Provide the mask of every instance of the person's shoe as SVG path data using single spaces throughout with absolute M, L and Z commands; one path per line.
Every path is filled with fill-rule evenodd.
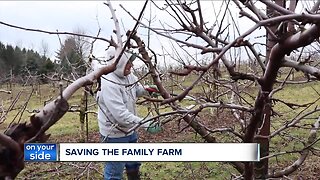
M 131 172 L 127 172 L 127 179 L 130 180 L 140 180 L 140 172 L 138 171 L 129 171 Z

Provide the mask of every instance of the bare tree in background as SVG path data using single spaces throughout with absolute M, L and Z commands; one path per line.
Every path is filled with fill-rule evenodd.
M 49 49 L 49 47 L 48 43 L 44 40 L 42 40 L 41 43 L 41 47 L 40 52 L 41 52 L 43 56 L 47 57 Z
M 160 119 L 164 126 L 173 123 L 178 125 L 178 133 L 191 128 L 207 142 L 231 142 L 246 143 L 257 142 L 261 144 L 262 161 L 258 163 L 248 162 L 230 162 L 237 171 L 233 178 L 256 179 L 278 178 L 292 175 L 309 158 L 319 158 L 319 137 L 317 133 L 320 123 L 319 110 L 319 90 L 313 88 L 315 96 L 313 101 L 303 104 L 290 102 L 292 101 L 275 96 L 290 84 L 304 83 L 309 84 L 320 79 L 319 59 L 315 57 L 313 51 L 318 51 L 318 39 L 320 35 L 320 15 L 317 14 L 320 2 L 290 1 L 280 0 L 275 2 L 266 0 L 257 1 L 247 0 L 220 1 L 219 10 L 213 8 L 209 14 L 203 6 L 205 2 L 195 1 L 168 1 L 162 2 L 152 2 L 153 7 L 167 14 L 166 21 L 154 27 L 152 23 L 145 23 L 139 18 L 131 16 L 137 23 L 159 37 L 168 39 L 170 49 L 165 45 L 156 51 L 146 46 L 139 34 L 142 30 L 134 28 L 126 33 L 127 41 L 123 45 L 117 18 L 115 18 L 112 6 L 108 3 L 116 28 L 116 39 L 107 40 L 99 37 L 95 39 L 104 40 L 117 48 L 117 54 L 121 55 L 127 46 L 138 49 L 142 61 L 146 64 L 147 70 L 146 74 L 150 76 L 159 89 L 162 99 L 148 99 L 171 108 L 155 117 L 146 120 Z M 15 134 L 18 128 L 5 134 L 0 134 L 1 142 L 1 153 L 7 150 L 13 150 L 8 164 L 1 160 L 0 175 L 13 177 L 23 169 L 21 162 L 21 143 L 38 141 L 43 142 L 48 138 L 44 133 L 51 126 L 61 118 L 68 109 L 67 101 L 76 90 L 83 86 L 92 84 L 95 79 L 103 74 L 114 71 L 117 60 L 110 66 L 94 71 L 86 76 L 79 78 L 62 91 L 59 97 L 49 104 L 39 113 L 31 117 L 31 124 L 23 126 L 32 135 L 24 136 Z M 280 165 L 269 160 L 294 154 L 295 159 L 288 165 Z M 252 34 L 259 29 L 265 29 L 267 36 L 256 41 Z M 295 71 L 303 72 L 296 81 L 289 81 L 289 77 Z M 280 105 L 288 106 L 290 110 L 290 117 L 276 107 Z M 252 23 L 240 28 L 243 19 Z M 177 63 L 168 65 L 168 59 Z M 160 59 L 164 61 L 164 66 L 160 66 Z M 303 11 L 297 11 L 298 7 L 303 7 Z M 169 70 L 163 67 L 174 67 Z M 238 14 L 240 19 L 236 21 Z
M 319 90 L 314 88 L 314 100 L 305 104 L 293 103 L 275 96 L 290 83 L 311 83 L 320 79 L 319 60 L 313 54 L 319 50 L 315 48 L 320 34 L 318 9 L 320 1 L 313 2 L 277 0 L 273 2 L 268 0 L 256 1 L 247 0 L 243 1 L 222 1 L 218 6 L 220 10 L 211 12 L 210 18 L 203 12 L 208 9 L 201 5 L 206 2 L 194 1 L 169 1 L 164 2 L 152 2 L 159 10 L 166 12 L 171 21 L 166 17 L 166 21 L 154 26 L 149 23 L 140 22 L 141 26 L 162 37 L 170 39 L 172 52 L 167 48 L 168 57 L 185 66 L 183 70 L 170 72 L 175 75 L 193 77 L 193 82 L 187 87 L 176 81 L 176 86 L 181 89 L 179 94 L 171 96 L 169 83 L 163 83 L 159 77 L 156 64 L 152 63 L 150 59 L 155 60 L 158 56 L 143 51 L 144 44 L 135 39 L 156 85 L 160 90 L 163 98 L 161 105 L 168 104 L 176 113 L 181 114 L 182 119 L 197 133 L 201 135 L 206 142 L 258 142 L 261 146 L 261 161 L 257 163 L 231 163 L 239 172 L 240 178 L 249 179 L 260 179 L 286 177 L 290 175 L 303 165 L 308 156 L 312 158 L 318 158 L 319 152 L 319 138 L 316 133 L 319 128 Z M 287 166 L 280 166 L 275 163 L 270 164 L 269 159 L 276 159 L 289 154 L 296 154 L 296 159 Z M 260 28 L 264 28 L 267 35 L 266 47 L 262 37 L 259 42 L 254 41 L 253 33 Z M 211 128 L 206 121 L 221 122 L 232 117 L 231 124 Z M 208 116 L 201 116 L 206 108 L 216 108 L 217 115 L 208 120 Z M 194 98 L 192 106 L 185 107 L 179 102 L 188 95 Z M 289 81 L 289 78 L 294 71 L 303 72 L 298 81 Z M 276 107 L 281 104 L 290 108 L 291 117 L 287 115 Z M 228 73 L 222 77 L 212 75 L 217 69 L 218 65 L 223 65 L 220 70 Z M 205 65 L 199 61 L 198 57 L 212 57 Z M 247 24 L 243 33 L 242 18 L 254 22 Z M 229 109 L 228 114 L 222 115 L 221 109 Z M 280 139 L 286 146 L 275 146 Z M 199 54 L 193 54 L 193 49 L 198 49 Z M 298 13 L 297 7 L 303 7 L 302 11 Z M 235 20 L 238 15 L 242 16 L 239 21 Z M 199 92 L 198 86 L 202 86 L 202 93 Z M 254 64 L 254 68 L 249 68 L 250 63 Z M 245 60 L 241 54 L 247 55 Z M 259 85 L 254 89 L 254 84 Z M 261 47 L 267 50 L 261 51 Z M 282 116 L 291 119 L 283 119 Z M 290 140 L 293 144 L 287 144 Z M 288 147 L 294 145 L 292 149 Z

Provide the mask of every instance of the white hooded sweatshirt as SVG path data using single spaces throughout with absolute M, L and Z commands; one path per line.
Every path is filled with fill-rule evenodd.
M 134 132 L 130 132 L 128 135 L 122 131 L 127 131 L 135 125 L 139 123 L 143 119 L 136 115 L 136 102 L 137 98 L 147 92 L 140 83 L 136 83 L 138 78 L 131 73 L 124 77 L 124 69 L 131 55 L 130 53 L 124 53 L 118 63 L 115 71 L 101 77 L 101 91 L 98 92 L 97 96 L 98 104 L 99 102 L 98 117 L 99 131 L 103 136 L 112 138 L 123 137 L 131 134 Z M 130 86 L 125 86 L 130 84 L 134 84 Z

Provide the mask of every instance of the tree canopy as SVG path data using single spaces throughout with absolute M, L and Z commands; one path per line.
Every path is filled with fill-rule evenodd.
M 22 48 L 17 46 L 13 46 L 9 44 L 6 45 L 0 42 L 0 77 L 5 80 L 8 78 L 5 78 L 12 75 L 18 77 L 19 76 L 21 77 L 30 75 L 34 76 L 49 75 L 56 72 L 60 72 L 65 75 L 70 75 L 71 73 L 75 73 L 79 75 L 84 75 L 86 70 L 84 58 L 84 53 L 83 44 L 73 36 L 66 37 L 66 39 L 60 49 L 58 50 L 55 61 L 54 61 L 45 55 L 42 55 L 35 51 L 31 49 Z
M 30 74 L 35 75 L 48 74 L 55 71 L 55 64 L 48 57 L 40 55 L 39 53 L 29 49 L 28 50 L 24 48 L 22 50 L 21 48 L 17 46 L 13 46 L 8 44 L 6 45 L 1 42 L 0 43 L 0 76 L 2 77 L 6 77 L 7 75 L 12 73 L 13 75 L 18 76 L 22 76 Z

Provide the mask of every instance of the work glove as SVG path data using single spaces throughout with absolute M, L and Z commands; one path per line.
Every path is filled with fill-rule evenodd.
M 142 123 L 142 127 L 146 129 L 146 131 L 152 134 L 155 134 L 161 132 L 162 130 L 160 123 L 148 121 L 149 122 L 147 122 L 143 124 Z
M 158 97 L 160 95 L 159 92 L 159 91 L 156 85 L 147 85 L 146 87 L 145 85 L 145 89 L 149 94 L 150 96 L 154 97 Z

